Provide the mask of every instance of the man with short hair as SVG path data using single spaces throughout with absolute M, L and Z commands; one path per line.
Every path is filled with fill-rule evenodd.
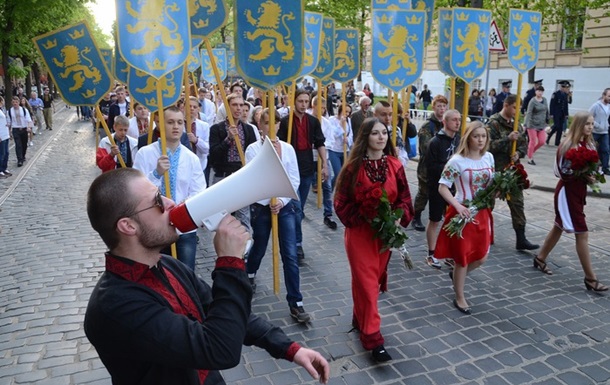
M 53 98 L 50 94 L 49 88 L 45 87 L 43 91 L 43 95 L 42 99 L 43 103 L 43 114 L 45 122 L 45 129 L 52 130 L 53 120 L 53 113 L 55 112 L 55 108 L 53 102 Z
M 177 107 L 171 106 L 164 110 L 166 145 L 166 155 L 161 152 L 161 140 L 143 147 L 137 152 L 133 167 L 143 172 L 150 182 L 159 188 L 162 195 L 171 197 L 177 202 L 182 202 L 206 189 L 206 183 L 199 159 L 194 155 L 190 149 L 181 144 L 181 138 L 184 132 L 184 115 Z M 196 229 L 190 232 L 181 234 L 176 243 L 177 258 L 194 271 L 197 242 Z M 165 173 L 169 174 L 169 186 L 166 185 Z
M 601 98 L 593 104 L 589 110 L 594 119 L 593 137 L 596 143 L 602 167 L 602 170 L 605 175 L 610 175 L 609 160 L 610 151 L 609 144 L 610 102 L 610 88 L 606 88 L 603 92 Z
M 424 110 L 427 110 L 432 101 L 431 92 L 428 88 L 428 84 L 424 84 L 420 96 L 420 100 L 422 101 Z
M 552 94 L 549 104 L 549 111 L 553 118 L 553 125 L 551 131 L 547 136 L 546 143 L 548 145 L 551 137 L 555 134 L 555 146 L 559 146 L 562 138 L 563 131 L 569 116 L 568 96 L 571 86 L 570 82 L 566 80 L 559 81 L 560 88 Z
M 101 171 L 105 172 L 122 167 L 118 158 L 119 153 L 127 167 L 132 167 L 135 160 L 138 149 L 138 140 L 128 135 L 130 121 L 124 116 L 120 115 L 115 118 L 115 130 L 113 137 L 115 144 L 112 145 L 108 137 L 101 138 L 96 154 L 96 162 Z
M 394 127 L 392 127 L 392 118 L 393 112 L 392 107 L 389 103 L 384 100 L 379 100 L 381 101 L 377 102 L 374 108 L 374 116 L 383 124 L 387 127 L 388 131 L 388 139 L 391 140 L 393 139 L 393 135 Z M 408 153 L 405 147 L 402 137 L 401 129 L 398 126 L 396 129 L 396 143 L 395 145 L 397 153 L 397 156 L 405 168 L 408 162 Z
M 136 139 L 143 135 L 148 133 L 149 117 L 149 112 L 147 108 L 143 105 L 135 101 L 133 111 L 134 109 L 134 117 L 129 119 L 129 129 L 127 135 L 131 137 Z
M 445 211 L 447 207 L 447 203 L 439 193 L 439 181 L 446 163 L 453 155 L 459 144 L 460 138 L 461 115 L 459 111 L 452 109 L 446 111 L 443 116 L 443 128 L 429 141 L 428 150 L 425 160 L 429 206 L 429 220 L 426 230 L 426 236 L 428 248 L 428 255 L 425 260 L 429 265 L 436 268 L 440 268 L 438 261 L 434 256 L 435 247 L 438 237 L 439 227 L 442 222 Z M 452 259 L 444 259 L 451 266 Z
M 199 119 L 205 122 L 210 126 L 214 124 L 214 122 L 216 115 L 216 108 L 213 102 L 209 99 L 210 92 L 207 88 L 201 87 L 198 90 L 200 109 L 200 115 L 201 115 Z
M 325 138 L 323 134 L 320 121 L 315 117 L 306 112 L 310 99 L 310 95 L 305 89 L 297 89 L 295 93 L 295 102 L 293 118 L 293 126 L 291 132 L 291 138 L 288 138 L 288 125 L 289 117 L 281 118 L 280 127 L 277 133 L 278 138 L 291 144 L 294 148 L 296 152 L 299 169 L 300 182 L 298 192 L 300 204 L 295 206 L 298 211 L 296 227 L 297 235 L 297 254 L 300 260 L 304 258 L 302 226 L 302 221 L 304 217 L 304 209 L 310 189 L 315 180 L 314 176 L 317 169 L 316 163 L 313 156 L 312 148 L 316 150 L 321 161 L 322 165 L 322 180 L 324 181 L 329 177 L 327 163 L 327 157 L 325 145 Z
M 505 169 L 512 163 L 516 164 L 520 163 L 519 159 L 525 157 L 527 150 L 527 137 L 522 126 L 518 125 L 518 131 L 514 131 L 514 121 L 516 114 L 516 109 L 517 95 L 510 94 L 504 101 L 502 110 L 498 113 L 491 116 L 488 121 L 489 133 L 489 151 L 494 157 L 496 171 L 501 171 Z M 524 200 L 522 188 L 519 188 L 507 201 L 511 214 L 513 228 L 516 234 L 516 250 L 536 250 L 540 245 L 530 243 L 525 236 L 526 219 L 524 209 Z M 513 142 L 516 142 L 516 152 L 512 154 Z
M 35 135 L 38 133 L 42 133 L 42 129 L 43 115 L 42 111 L 44 107 L 43 101 L 38 97 L 36 92 L 31 92 L 29 103 L 32 109 L 33 115 L 33 120 L 35 121 L 36 129 L 31 132 Z
M 215 124 L 220 123 L 224 123 L 227 118 L 227 112 L 224 103 L 221 103 L 217 110 L 214 122 Z M 246 98 L 243 96 L 244 90 L 242 87 L 240 82 L 234 82 L 230 87 L 228 95 L 236 93 L 240 95 L 245 102 Z
M 428 190 L 426 160 L 428 149 L 429 141 L 443 128 L 443 124 L 442 120 L 448 104 L 447 99 L 441 95 L 437 95 L 432 102 L 432 113 L 427 121 L 422 125 L 418 131 L 418 147 L 419 159 L 417 167 L 418 189 L 414 202 L 414 217 L 412 223 L 413 228 L 417 231 L 425 231 L 425 227 L 421 221 L 421 213 L 424 211 L 428 201 Z M 439 262 L 437 268 L 441 267 Z
M 11 137 L 14 139 L 16 155 L 18 163 L 18 167 L 22 167 L 26 160 L 25 156 L 27 151 L 28 143 L 28 135 L 31 130 L 29 127 L 32 123 L 31 117 L 27 109 L 20 105 L 20 100 L 18 96 L 14 96 L 12 99 L 12 107 L 7 109 L 7 125 L 11 131 Z
M 189 96 L 189 105 L 191 117 L 191 130 L 187 134 L 191 145 L 191 149 L 199 159 L 206 178 L 206 184 L 209 179 L 208 161 L 208 157 L 210 149 L 209 141 L 210 127 L 207 123 L 199 119 L 200 105 L 198 99 L 193 96 Z
M 366 96 L 362 96 L 359 100 L 360 109 L 355 112 L 351 115 L 352 126 L 354 141 L 355 141 L 357 137 L 358 131 L 361 125 L 366 118 L 373 117 L 374 113 L 370 108 L 371 104 L 371 99 Z
M 120 86 L 115 89 L 116 98 L 116 102 L 110 105 L 107 123 L 109 128 L 112 133 L 113 131 L 113 127 L 116 116 L 121 115 L 129 117 L 130 113 L 130 104 L 125 97 L 127 97 L 125 87 Z
M 218 256 L 213 273 L 213 287 L 209 286 L 192 271 L 172 258 L 161 254 L 161 249 L 177 240 L 176 228 L 170 222 L 169 212 L 175 205 L 173 201 L 162 196 L 155 185 L 137 170 L 127 168 L 106 172 L 94 180 L 87 194 L 87 213 L 92 226 L 99 234 L 109 250 L 105 255 L 105 269 L 90 297 L 84 320 L 84 332 L 116 384 L 199 385 L 216 385 L 225 384 L 220 371 L 236 366 L 240 362 L 242 345 L 254 345 L 265 349 L 271 356 L 292 361 L 305 368 L 312 377 L 326 383 L 329 377 L 329 365 L 323 356 L 290 340 L 281 329 L 251 313 L 252 291 L 245 272 L 245 263 L 242 257 L 249 235 L 234 217 L 226 216 L 221 222 L 214 238 L 214 248 Z
M 506 81 L 502 82 L 502 91 L 496 95 L 496 100 L 493 106 L 492 114 L 496 114 L 500 112 L 502 110 L 504 101 L 510 94 L 511 96 L 510 89 L 512 86 L 512 81 L 508 80 L 510 81 Z

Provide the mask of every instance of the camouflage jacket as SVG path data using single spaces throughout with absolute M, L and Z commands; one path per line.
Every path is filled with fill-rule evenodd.
M 419 158 L 417 170 L 418 174 L 421 173 L 425 175 L 426 171 L 425 161 L 426 155 L 428 152 L 428 146 L 430 141 L 443 127 L 443 123 L 436 118 L 436 115 L 432 114 L 430 118 L 421 126 L 418 132 L 418 148 Z
M 489 151 L 493 154 L 495 161 L 495 168 L 498 172 L 502 170 L 510 163 L 510 154 L 512 150 L 512 144 L 513 142 L 508 139 L 508 135 L 513 131 L 513 121 L 507 121 L 499 112 L 490 117 L 488 124 L 490 139 L 490 144 Z M 527 150 L 527 137 L 521 124 L 519 126 L 519 137 L 517 141 L 517 145 L 516 150 L 519 155 L 519 158 L 523 158 L 526 154 Z

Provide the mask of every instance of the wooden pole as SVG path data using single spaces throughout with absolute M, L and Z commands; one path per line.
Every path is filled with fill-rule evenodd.
M 469 84 L 465 82 L 464 83 L 464 98 L 462 114 L 461 129 L 461 135 L 463 136 L 465 132 L 466 128 L 466 124 L 468 116 L 468 101 L 467 96 L 470 91 L 469 90 Z
M 519 127 L 520 109 L 521 102 L 522 82 L 522 77 L 523 77 L 521 73 L 519 73 L 518 76 L 517 101 L 516 99 L 516 114 L 514 118 L 514 122 L 513 131 L 518 132 Z M 517 141 L 513 141 L 512 143 L 511 154 L 511 159 L 516 151 Z M 512 159 L 511 161 L 513 164 Z
M 343 162 L 345 163 L 347 159 L 347 145 L 346 141 L 347 135 L 347 115 L 346 113 L 347 109 L 346 94 L 347 92 L 346 87 L 347 83 L 343 83 L 342 86 L 342 92 L 341 99 L 342 107 L 342 111 L 344 119 L 342 122 L 342 127 L 344 135 L 343 152 L 344 158 Z
M 450 99 L 450 109 L 455 109 L 455 101 L 456 89 L 455 91 L 456 85 L 456 78 L 452 76 L 450 86 L 451 90 Z
M 317 170 L 317 207 L 319 210 L 322 206 L 323 193 L 322 182 L 322 160 L 318 153 Z M 316 114 L 318 119 L 322 125 L 322 90 L 323 85 L 322 84 L 322 80 L 318 78 L 318 95 L 317 93 L 318 100 L 316 106 Z
M 279 250 L 278 215 L 273 213 L 271 217 L 272 225 L 272 245 L 273 267 L 273 280 L 274 294 L 279 296 L 280 290 L 279 265 Z M 269 140 L 275 141 L 276 137 L 275 122 L 275 116 L 274 91 L 269 89 L 267 97 L 268 98 L 262 97 L 269 100 Z M 272 197 L 270 204 L 273 205 L 277 204 L 277 197 Z
M 111 145 L 114 146 L 116 145 L 112 135 L 106 122 L 103 118 L 103 116 L 99 107 L 97 104 L 96 108 L 96 112 L 98 116 L 98 119 L 102 124 L 107 136 L 109 139 Z M 117 156 L 117 157 L 122 168 L 126 168 L 126 165 L 120 153 Z

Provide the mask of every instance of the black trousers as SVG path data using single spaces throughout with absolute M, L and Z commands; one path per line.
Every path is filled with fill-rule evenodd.
M 19 163 L 23 163 L 25 161 L 25 157 L 28 146 L 28 135 L 27 128 L 12 128 L 13 137 L 15 144 L 15 148 L 17 159 Z

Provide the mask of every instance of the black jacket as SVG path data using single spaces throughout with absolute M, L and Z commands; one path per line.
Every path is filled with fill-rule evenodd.
M 120 115 L 120 109 L 119 105 L 115 102 L 109 106 L 108 113 L 108 117 L 107 124 L 111 132 L 114 132 L 113 125 L 114 127 L 114 120 L 116 116 Z M 126 117 L 129 117 L 130 113 L 130 102 L 126 100 Z
M 173 258 L 164 256 L 154 268 L 125 259 L 107 254 L 106 270 L 93 291 L 86 311 L 84 325 L 86 335 L 95 348 L 111 376 L 114 385 L 200 385 L 197 369 L 209 370 L 204 385 L 226 384 L 218 371 L 236 366 L 240 361 L 242 345 L 254 345 L 265 349 L 275 358 L 288 357 L 288 350 L 294 350 L 293 342 L 277 327 L 251 313 L 252 290 L 243 266 L 236 265 L 236 258 L 224 257 L 218 258 L 212 277 L 214 281 L 212 288 L 196 277 L 192 270 Z M 196 308 L 187 316 L 176 312 L 166 297 L 144 283 L 153 281 L 167 288 L 169 273 L 176 278 L 186 295 L 191 298 Z
M 228 133 L 226 122 L 221 122 L 211 125 L 209 139 L 210 151 L 208 156 L 209 164 L 217 172 L 232 172 L 236 171 L 242 167 L 241 162 L 233 162 L 229 163 L 227 160 L 229 148 L 229 144 L 226 140 Z M 250 125 L 239 122 L 243 128 L 245 143 L 242 147 L 244 154 L 248 146 L 256 141 L 256 137 L 254 132 L 254 128 Z
M 325 138 L 322 131 L 320 121 L 315 117 L 305 113 L 309 130 L 309 145 L 307 150 L 297 150 L 297 140 L 296 123 L 293 119 L 292 139 L 287 140 L 288 130 L 288 122 L 289 116 L 282 118 L 280 122 L 280 126 L 277 135 L 278 138 L 291 144 L 294 148 L 296 153 L 299 170 L 299 174 L 302 176 L 308 176 L 313 174 L 317 170 L 313 155 L 313 149 L 315 148 L 324 147 Z
M 460 140 L 460 135 L 456 133 L 456 135 L 452 138 L 446 134 L 442 128 L 430 142 L 428 148 L 428 153 L 426 157 L 427 181 L 429 187 L 438 187 L 438 182 L 446 163 L 456 150 Z

